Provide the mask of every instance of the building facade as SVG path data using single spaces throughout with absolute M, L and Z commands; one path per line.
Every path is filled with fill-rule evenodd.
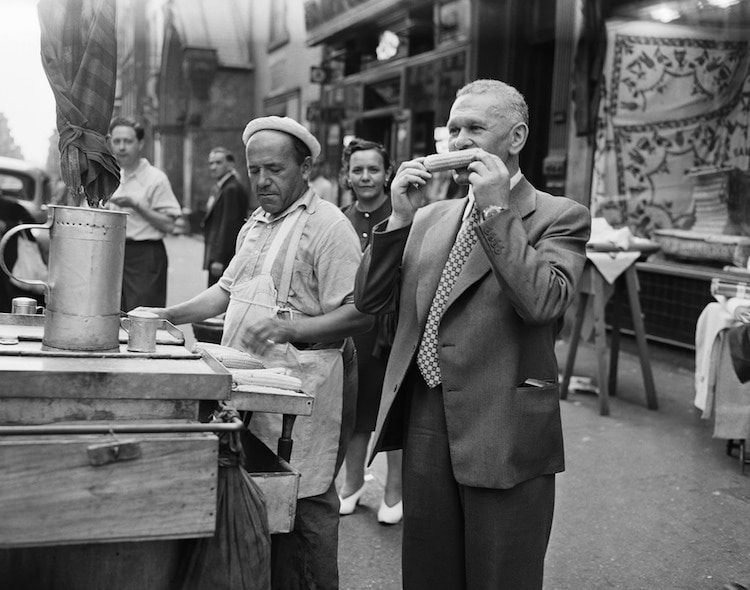
M 350 137 L 359 136 L 385 143 L 397 162 L 436 151 L 456 89 L 474 78 L 499 78 L 519 88 L 530 106 L 530 138 L 521 156 L 522 172 L 538 187 L 576 199 L 615 226 L 628 226 L 635 235 L 661 240 L 662 252 L 639 265 L 642 304 L 650 337 L 692 347 L 697 316 L 711 298 L 710 285 L 726 265 L 746 266 L 750 234 L 748 173 L 750 165 L 750 0 L 253 0 L 118 0 L 119 82 L 116 112 L 144 116 L 153 133 L 150 155 L 168 174 L 184 207 L 198 217 L 211 184 L 204 165 L 209 147 L 220 143 L 242 155 L 240 135 L 248 120 L 258 115 L 287 115 L 307 125 L 322 143 L 324 160 L 333 175 L 338 171 L 342 149 Z M 712 235 L 721 236 L 722 252 L 710 241 Z M 244 158 L 237 165 L 244 174 Z
M 473 78 L 498 78 L 513 84 L 526 96 L 530 106 L 531 136 L 522 156 L 522 166 L 527 176 L 540 186 L 545 186 L 543 167 L 548 154 L 551 99 L 550 89 L 555 55 L 556 2 L 543 1 L 429 0 L 402 2 L 395 0 L 350 0 L 344 3 L 325 0 L 306 0 L 305 7 L 308 45 L 322 47 L 322 59 L 312 76 L 321 86 L 321 100 L 310 106 L 311 118 L 323 141 L 330 164 L 336 166 L 346 137 L 357 136 L 381 142 L 388 147 L 397 162 L 416 156 L 436 152 L 435 136 L 446 123 L 450 106 L 458 88 Z
M 119 81 L 115 114 L 132 115 L 144 120 L 147 130 L 147 157 L 167 174 L 189 222 L 189 231 L 200 231 L 200 222 L 215 181 L 209 176 L 207 162 L 210 149 L 216 146 L 226 147 L 235 153 L 238 173 L 247 181 L 241 137 L 244 127 L 255 114 L 255 66 L 253 58 L 251 5 L 240 0 L 118 0 L 118 75 Z
M 456 89 L 474 78 L 498 78 L 516 86 L 530 105 L 530 139 L 520 158 L 523 172 L 538 187 L 579 200 L 616 227 L 628 227 L 634 235 L 658 241 L 661 252 L 639 263 L 642 305 L 650 338 L 693 347 L 697 316 L 712 298 L 711 283 L 728 265 L 739 271 L 747 265 L 750 239 L 749 125 L 750 119 L 750 2 L 744 0 L 423 0 L 305 0 L 308 45 L 322 47 L 322 60 L 313 77 L 321 86 L 321 101 L 310 105 L 311 118 L 333 164 L 348 137 L 357 135 L 383 142 L 399 160 L 436 151 L 435 136 L 445 121 Z

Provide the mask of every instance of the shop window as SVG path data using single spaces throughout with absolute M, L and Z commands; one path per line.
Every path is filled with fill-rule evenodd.
M 412 120 L 412 157 L 421 156 L 431 154 L 436 152 L 436 148 L 434 136 L 435 130 L 434 112 L 428 112 L 423 112 L 415 113 Z
M 435 47 L 435 28 L 432 5 L 428 5 L 421 8 L 412 10 L 409 15 L 406 25 L 406 31 L 409 41 L 408 49 L 409 51 L 408 55 L 413 56 L 433 50 Z
M 415 111 L 420 111 L 433 110 L 436 95 L 437 81 L 437 65 L 434 61 L 407 68 L 406 73 L 406 82 L 407 86 L 406 91 L 410 107 Z
M 327 49 L 327 66 L 332 72 L 332 79 L 338 79 L 377 67 L 404 58 L 431 51 L 435 48 L 435 26 L 433 14 L 433 5 L 428 3 L 409 10 L 400 10 L 395 14 L 390 14 L 382 20 L 360 23 L 346 31 L 346 36 L 339 39 Z M 460 0 L 459 4 L 468 1 Z
M 362 110 L 363 106 L 363 85 L 358 83 L 345 86 L 343 94 L 343 103 L 347 112 L 347 116 L 354 116 Z
M 274 0 L 270 5 L 269 39 L 268 44 L 269 50 L 274 50 L 289 42 L 289 32 L 287 26 L 287 5 L 286 0 Z
M 367 111 L 390 107 L 398 107 L 400 103 L 400 79 L 397 77 L 392 78 L 380 81 L 370 84 L 364 86 L 364 110 Z
M 448 43 L 464 41 L 468 38 L 469 18 L 469 5 L 468 0 L 450 0 L 443 2 L 438 2 L 435 6 L 435 42 L 438 47 Z
M 619 6 L 606 23 L 606 47 L 595 139 L 594 172 L 592 182 L 592 214 L 609 216 L 614 222 L 631 227 L 633 232 L 650 238 L 669 230 L 669 238 L 685 237 L 682 232 L 750 235 L 747 208 L 739 204 L 750 200 L 745 179 L 750 170 L 750 139 L 747 128 L 750 87 L 750 3 L 727 0 L 632 3 Z M 716 189 L 708 196 L 704 184 L 716 179 Z M 708 253 L 705 262 L 721 263 Z M 704 214 L 709 208 L 712 216 L 707 224 Z M 722 211 L 723 220 L 714 219 L 718 211 Z
M 416 112 L 423 111 L 431 111 L 435 113 L 435 119 L 437 123 L 444 124 L 447 120 L 450 108 L 455 98 L 455 93 L 465 82 L 466 77 L 465 66 L 465 51 L 459 51 L 454 53 L 426 63 L 413 66 L 406 69 L 406 94 L 410 108 Z

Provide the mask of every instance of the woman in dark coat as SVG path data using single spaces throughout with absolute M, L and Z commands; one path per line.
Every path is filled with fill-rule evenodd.
M 379 317 L 372 331 L 354 337 L 357 350 L 359 383 L 355 429 L 345 459 L 345 477 L 339 493 L 341 515 L 352 514 L 365 490 L 365 463 L 370 439 L 375 427 L 388 355 L 396 319 L 389 315 Z M 392 165 L 388 154 L 382 144 L 355 138 L 343 150 L 341 175 L 356 200 L 342 210 L 352 223 L 359 237 L 363 251 L 369 243 L 373 227 L 390 216 L 391 210 L 390 198 L 387 188 L 392 172 Z M 384 496 L 378 511 L 378 520 L 383 524 L 395 524 L 401 520 L 403 511 L 401 496 L 401 450 L 387 453 L 388 465 Z

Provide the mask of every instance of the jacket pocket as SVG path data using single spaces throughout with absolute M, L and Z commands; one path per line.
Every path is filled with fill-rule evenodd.
M 559 402 L 559 387 L 556 380 L 529 380 L 511 390 L 507 407 L 512 416 L 504 435 L 512 450 L 508 461 L 517 471 L 516 475 L 521 480 L 538 475 L 563 470 L 563 454 L 562 429 Z

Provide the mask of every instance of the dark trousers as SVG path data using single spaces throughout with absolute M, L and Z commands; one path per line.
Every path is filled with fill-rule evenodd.
M 430 390 L 417 371 L 412 375 L 413 393 L 410 403 L 403 458 L 403 485 L 404 519 L 402 558 L 404 590 L 436 589 L 465 590 L 542 590 L 544 559 L 552 525 L 555 483 L 554 474 L 537 477 L 506 490 L 470 487 L 459 484 L 454 478 L 449 450 L 441 386 Z
M 161 307 L 166 306 L 168 260 L 166 249 L 162 240 L 133 241 L 128 240 L 125 245 L 125 249 L 121 303 L 121 309 L 126 312 L 140 306 Z
M 272 590 L 338 590 L 338 547 L 339 501 L 334 480 L 327 491 L 320 495 L 297 500 L 294 530 L 289 533 L 272 535 Z M 353 340 L 347 337 L 343 352 L 343 396 L 342 421 L 335 473 L 340 469 L 353 431 L 357 388 L 357 358 Z
M 289 533 L 272 535 L 271 567 L 272 571 L 272 590 L 338 590 L 338 552 L 339 500 L 333 481 L 325 494 L 297 500 L 294 530 Z

